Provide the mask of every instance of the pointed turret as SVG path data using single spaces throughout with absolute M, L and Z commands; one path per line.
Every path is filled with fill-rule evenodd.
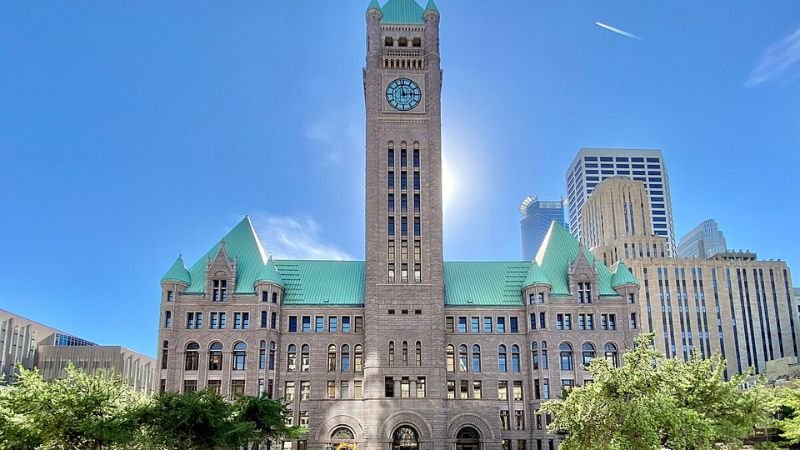
M 191 283 L 191 276 L 185 265 L 181 255 L 180 255 L 160 281 L 163 283 L 168 282 L 180 283 L 188 287 Z
M 553 286 L 546 274 L 536 262 L 532 263 L 526 279 L 524 283 L 522 288 L 523 290 L 531 286 L 538 285 L 545 285 L 551 287 Z
M 254 281 L 254 286 L 262 283 L 271 283 L 279 286 L 284 287 L 283 280 L 271 256 L 267 262 L 260 270 Z
M 430 13 L 434 13 L 439 14 L 439 11 L 434 1 L 435 0 L 428 0 L 428 1 L 427 5 L 423 14 L 427 16 Z
M 367 12 L 368 13 L 372 10 L 376 10 L 381 13 L 381 8 L 379 3 L 378 0 L 371 0 L 370 4 L 368 5 Z
M 637 285 L 640 283 L 638 281 L 629 269 L 621 259 L 611 268 L 613 275 L 611 280 L 611 284 L 613 288 L 617 288 L 621 286 L 630 285 Z

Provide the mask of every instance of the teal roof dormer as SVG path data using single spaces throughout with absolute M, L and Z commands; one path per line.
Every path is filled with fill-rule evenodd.
M 612 287 L 615 288 L 626 285 L 637 285 L 640 283 L 638 281 L 623 261 L 619 260 L 612 268 L 613 274 L 611 281 Z
M 381 22 L 387 24 L 424 24 L 424 14 L 425 10 L 414 0 L 389 0 L 381 10 L 383 14 Z
M 436 5 L 433 0 L 428 0 L 428 2 L 424 12 L 426 13 L 429 12 L 434 12 L 438 13 L 439 11 Z
M 531 265 L 526 279 L 522 287 L 523 290 L 530 286 L 537 285 L 546 285 L 552 287 L 552 284 L 546 274 L 538 264 L 534 262 Z
M 282 278 L 271 256 L 265 265 L 261 269 L 253 283 L 256 284 L 265 282 L 274 284 L 283 287 L 284 283 Z
M 177 282 L 182 283 L 188 286 L 191 284 L 191 276 L 189 272 L 185 266 L 182 256 L 179 256 L 161 280 L 161 282 Z

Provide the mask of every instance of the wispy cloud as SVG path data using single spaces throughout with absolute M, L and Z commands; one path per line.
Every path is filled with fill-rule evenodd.
M 253 224 L 261 239 L 266 252 L 277 259 L 347 260 L 353 260 L 351 256 L 333 245 L 324 242 L 321 236 L 321 227 L 311 216 L 278 216 L 262 214 L 252 216 Z
M 340 163 L 344 154 L 357 149 L 362 151 L 362 134 L 357 119 L 352 115 L 340 110 L 329 110 L 313 120 L 305 129 L 305 137 L 321 145 L 324 153 L 324 161 L 329 164 L 336 164 Z
M 786 85 L 800 78 L 800 26 L 793 33 L 775 42 L 766 48 L 762 54 L 757 65 L 744 85 L 749 88 L 768 82 L 775 82 L 781 85 Z
M 617 28 L 598 21 L 596 21 L 595 24 L 600 27 L 620 35 L 637 40 L 641 40 L 643 39 L 636 35 Z

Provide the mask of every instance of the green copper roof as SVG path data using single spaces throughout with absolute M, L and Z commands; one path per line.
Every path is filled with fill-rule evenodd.
M 378 0 L 371 0 L 370 4 L 368 6 L 367 11 L 371 10 L 372 9 L 376 9 L 380 11 L 381 9 L 380 4 L 379 6 Z
M 364 305 L 364 281 L 365 277 L 363 261 L 321 261 L 299 260 L 278 260 L 275 264 L 284 282 L 284 295 L 283 304 L 303 306 L 308 305 L 350 306 Z
M 445 304 L 449 306 L 519 306 L 523 305 L 521 293 L 522 286 L 528 274 L 531 262 L 444 262 Z
M 522 289 L 524 289 L 530 286 L 538 284 L 552 286 L 552 285 L 544 271 L 540 268 L 538 264 L 532 263 L 529 270 L 526 280 L 523 284 Z
M 247 216 L 223 238 L 228 256 L 232 263 L 237 262 L 237 276 L 235 294 L 254 293 L 254 283 L 267 261 L 266 256 L 249 218 Z M 221 243 L 217 243 L 214 247 L 196 262 L 189 270 L 192 282 L 186 293 L 203 293 L 205 289 L 205 279 L 206 265 L 208 260 L 214 261 L 219 253 Z
M 414 0 L 389 0 L 382 8 L 383 15 L 381 21 L 382 23 L 391 24 L 424 24 L 424 9 Z
M 434 11 L 438 13 L 439 11 L 433 0 L 429 0 L 425 9 L 425 12 L 432 11 Z
M 186 268 L 183 260 L 180 255 L 168 271 L 161 280 L 161 282 L 166 282 L 170 281 L 174 282 L 178 282 L 186 284 L 187 286 L 191 284 L 191 277 L 189 272 Z
M 283 279 L 278 271 L 274 262 L 272 258 L 270 257 L 266 265 L 260 268 L 260 270 L 254 282 L 254 283 L 263 282 L 267 282 L 282 286 L 284 285 Z
M 611 283 L 614 288 L 625 285 L 639 285 L 638 281 L 624 263 L 624 262 L 620 260 L 612 267 L 613 273 Z
M 599 280 L 599 295 L 618 295 L 611 285 L 612 274 L 604 264 L 594 258 L 589 251 L 581 247 L 577 239 L 564 229 L 562 225 L 554 221 L 551 225 L 539 250 L 534 261 L 540 266 L 551 283 L 551 295 L 570 295 L 568 278 L 570 266 L 576 259 L 580 250 L 588 261 L 595 266 Z

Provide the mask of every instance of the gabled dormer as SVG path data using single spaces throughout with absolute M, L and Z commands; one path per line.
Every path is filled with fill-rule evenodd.
M 570 291 L 580 304 L 587 304 L 592 303 L 596 300 L 599 286 L 599 278 L 595 264 L 587 256 L 588 252 L 584 248 L 580 248 L 576 256 L 569 266 L 568 272 Z
M 217 302 L 226 301 L 231 293 L 235 292 L 237 269 L 237 260 L 231 259 L 226 247 L 226 243 L 223 239 L 219 244 L 219 249 L 214 259 L 208 258 L 206 266 L 206 287 L 205 291 L 212 301 Z

